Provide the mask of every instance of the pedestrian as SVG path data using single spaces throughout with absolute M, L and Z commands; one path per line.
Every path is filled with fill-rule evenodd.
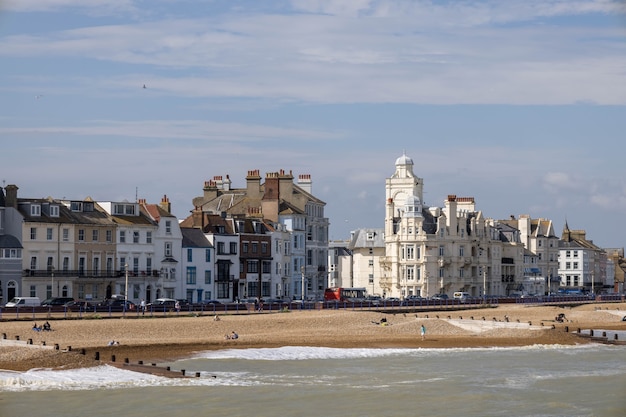
M 180 310 L 180 305 L 179 301 L 176 301 L 175 306 L 175 307 L 177 314 Z
M 421 335 L 422 340 L 425 340 L 426 330 L 425 326 L 422 323 L 421 327 L 421 331 L 420 329 Z
M 146 304 L 145 299 L 141 299 L 140 306 L 142 311 L 142 315 L 145 315 L 146 308 Z

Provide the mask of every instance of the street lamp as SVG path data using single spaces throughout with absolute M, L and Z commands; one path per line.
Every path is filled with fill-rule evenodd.
M 305 267 L 303 266 L 301 266 L 301 298 L 303 304 L 304 302 L 305 298 Z
M 52 266 L 50 267 L 51 273 L 51 298 L 54 297 L 54 267 Z
M 124 310 L 126 309 L 126 305 L 128 300 L 128 265 L 126 262 L 125 267 L 125 292 L 124 297 L 125 301 L 124 306 Z

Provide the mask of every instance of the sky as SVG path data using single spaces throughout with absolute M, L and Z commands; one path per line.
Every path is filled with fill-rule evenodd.
M 139 197 L 156 204 L 167 194 L 176 217 L 185 218 L 193 208 L 191 199 L 201 195 L 204 182 L 218 175 L 231 177 L 233 187 L 244 187 L 249 169 L 265 173 L 283 170 L 312 176 L 314 195 L 325 202 L 331 240 L 349 239 L 351 229 L 384 227 L 385 180 L 395 172 L 394 160 L 405 153 L 414 160 L 414 173 L 424 180 L 424 204 L 441 207 L 449 194 L 476 199 L 476 207 L 486 218 L 503 219 L 524 214 L 552 220 L 558 237 L 566 221 L 570 229 L 583 229 L 598 247 L 626 247 L 626 170 L 624 166 L 626 121 L 626 4 L 620 0 L 509 0 L 505 1 L 337 0 L 0 0 L 0 182 L 19 186 L 18 197 L 134 201 Z

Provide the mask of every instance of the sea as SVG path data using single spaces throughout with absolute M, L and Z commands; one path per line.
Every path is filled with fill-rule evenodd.
M 157 365 L 184 371 L 189 378 L 169 378 L 134 372 L 106 365 L 100 367 L 70 370 L 32 370 L 20 373 L 0 371 L 0 416 L 91 416 L 131 416 L 292 417 L 374 416 L 379 417 L 440 416 L 607 416 L 622 417 L 626 415 L 626 346 L 599 344 L 586 344 L 577 346 L 539 345 L 525 347 L 452 349 L 342 349 L 318 347 L 289 347 L 258 349 L 238 349 L 200 352 L 191 358 Z

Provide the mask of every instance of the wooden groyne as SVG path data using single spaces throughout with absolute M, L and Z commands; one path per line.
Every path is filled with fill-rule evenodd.
M 576 330 L 576 334 L 580 337 L 589 338 L 594 341 L 599 343 L 617 345 L 626 345 L 626 332 L 622 331 L 600 330 L 589 329 L 585 330 L 579 328 Z M 564 330 L 569 331 L 568 326 Z M 622 334 L 622 337 L 619 335 Z

